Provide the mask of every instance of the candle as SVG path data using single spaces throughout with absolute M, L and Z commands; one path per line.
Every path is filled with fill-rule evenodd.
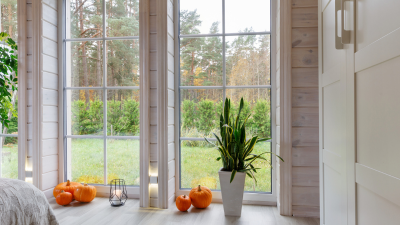
M 115 190 L 114 192 L 114 196 L 112 200 L 115 206 L 116 205 L 121 205 L 122 203 L 120 199 L 121 198 L 121 194 L 122 194 L 121 190 Z

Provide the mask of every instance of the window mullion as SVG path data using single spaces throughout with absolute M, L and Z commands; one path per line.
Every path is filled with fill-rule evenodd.
M 222 0 L 222 35 L 223 33 L 222 40 L 222 47 L 223 65 L 223 101 L 225 101 L 226 97 L 226 55 L 225 51 L 226 47 L 225 38 L 225 0 Z
M 107 61 L 106 42 L 105 38 L 106 36 L 106 2 L 107 1 L 103 0 L 103 132 L 104 150 L 103 148 L 104 153 L 104 157 L 103 161 L 104 165 L 104 185 L 107 185 L 107 133 L 107 91 L 106 87 L 107 81 L 107 71 L 106 64 L 107 66 L 106 59 Z

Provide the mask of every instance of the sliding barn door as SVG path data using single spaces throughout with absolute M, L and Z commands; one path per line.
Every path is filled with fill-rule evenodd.
M 342 27 L 346 27 L 342 23 L 342 8 L 345 2 L 341 0 L 319 0 L 319 44 L 320 48 L 319 65 L 320 127 L 320 205 L 321 210 L 320 212 L 321 224 L 330 225 L 348 225 L 348 170 L 352 168 L 348 163 L 350 159 L 348 153 L 348 123 L 351 122 L 347 117 L 349 106 L 347 101 L 348 89 L 348 76 L 351 76 L 348 70 L 352 61 L 351 54 L 354 45 L 351 44 L 351 36 L 349 32 L 343 31 Z
M 400 0 L 387 0 L 383 1 L 373 0 L 357 0 L 356 5 L 355 73 L 356 131 L 356 182 L 357 225 L 370 225 L 383 224 L 387 225 L 400 224 L 400 87 Z

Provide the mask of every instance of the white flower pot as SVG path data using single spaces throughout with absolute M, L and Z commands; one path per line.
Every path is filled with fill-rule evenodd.
M 222 168 L 218 171 L 219 175 L 221 190 L 223 204 L 225 216 L 236 216 L 240 217 L 241 216 L 243 197 L 244 189 L 246 174 L 242 172 L 237 172 L 233 181 L 230 184 L 231 173 L 233 172 L 227 171 L 222 171 Z

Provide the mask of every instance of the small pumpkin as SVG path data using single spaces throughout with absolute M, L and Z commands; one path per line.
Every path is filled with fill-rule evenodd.
M 57 197 L 57 195 L 61 193 L 62 189 L 63 190 L 66 192 L 67 192 L 71 193 L 74 198 L 74 191 L 76 187 L 81 186 L 82 186 L 82 184 L 75 182 L 70 182 L 70 180 L 67 180 L 67 182 L 64 182 L 59 184 L 54 188 L 53 192 L 53 196 L 56 197 Z
M 182 196 L 178 196 L 176 200 L 176 206 L 178 209 L 179 210 L 183 212 L 187 211 L 191 206 L 192 203 L 190 198 L 188 197 L 190 196 L 184 195 L 180 195 Z
M 197 185 L 199 186 L 194 188 L 190 191 L 189 196 L 192 202 L 192 205 L 197 208 L 204 208 L 208 207 L 211 203 L 212 199 L 212 195 L 211 191 L 208 187 Z
M 56 196 L 56 200 L 57 204 L 62 205 L 67 205 L 72 202 L 73 197 L 71 193 L 67 192 L 66 192 L 63 190 L 61 190 L 61 193 Z
M 96 194 L 96 188 L 93 186 L 89 186 L 89 185 L 85 183 L 83 186 L 79 186 L 74 190 L 74 194 L 75 200 L 79 201 L 80 202 L 90 202 L 95 198 Z

